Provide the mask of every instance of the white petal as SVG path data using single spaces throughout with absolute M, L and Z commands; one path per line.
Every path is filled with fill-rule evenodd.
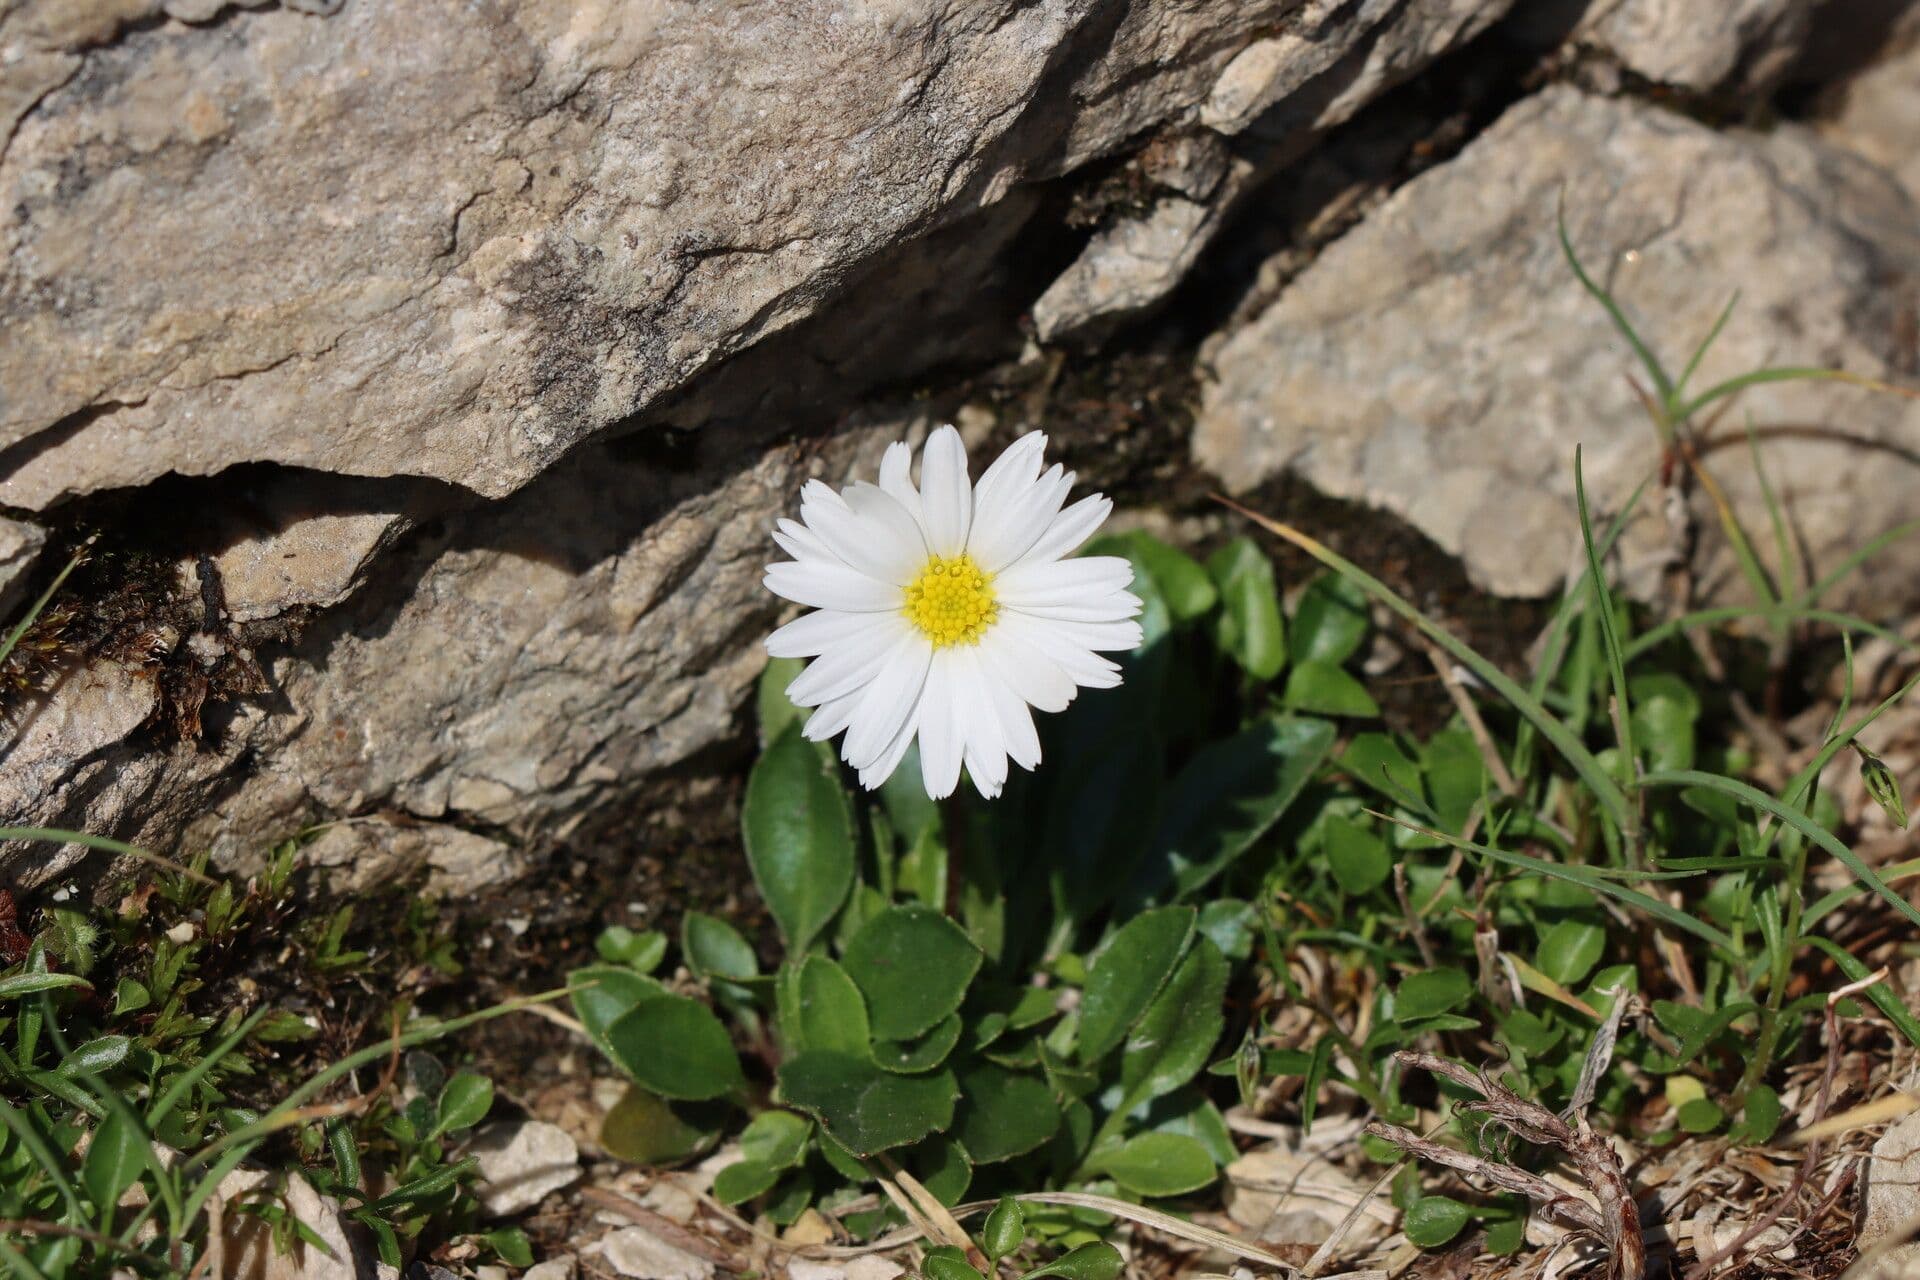
M 1104 523 L 1112 508 L 1112 500 L 1095 493 L 1074 503 L 1058 514 L 1037 541 L 1023 553 L 1010 569 L 1034 563 L 1060 559 L 1074 551 Z
M 853 613 L 830 610 L 820 610 L 804 615 L 777 629 L 765 641 L 770 656 L 777 658 L 812 657 L 819 655 L 857 633 L 874 625 L 875 615 L 871 613 Z
M 777 595 L 806 606 L 850 612 L 882 612 L 902 609 L 904 601 L 900 587 L 879 581 L 839 563 L 805 562 L 778 562 L 767 567 L 765 585 Z
M 955 556 L 966 550 L 972 514 L 972 493 L 968 478 L 965 448 L 956 429 L 951 426 L 942 426 L 931 434 L 923 451 L 920 487 L 930 548 L 933 553 L 945 557 Z
M 995 630 L 1004 629 L 1017 638 L 1027 641 L 1063 670 L 1077 684 L 1084 687 L 1105 688 L 1120 684 L 1119 666 L 1109 660 L 1101 657 L 1075 643 L 1053 624 L 1016 612 L 1004 611 Z
M 927 556 L 917 528 L 899 504 L 872 485 L 857 486 L 844 497 L 816 481 L 808 483 L 802 505 L 802 519 L 840 561 L 879 581 L 904 586 L 923 565 Z M 851 505 L 857 497 L 862 507 Z
M 1016 440 L 986 469 L 974 486 L 974 506 L 976 522 L 986 518 L 989 512 L 997 512 L 1001 504 L 1009 502 L 1032 485 L 1040 474 L 1046 440 L 1044 432 L 1028 432 Z
M 787 696 L 797 706 L 815 706 L 867 688 L 881 672 L 882 661 L 912 633 L 911 625 L 897 615 L 867 614 L 869 626 L 848 636 L 813 661 L 786 689 Z
M 866 790 L 873 790 L 884 784 L 898 768 L 918 731 L 918 708 L 918 701 L 886 750 L 874 764 L 859 770 L 859 781 Z
M 993 573 L 1010 565 L 1034 544 L 1054 520 L 1072 485 L 1074 476 L 1056 463 L 1039 479 L 1006 495 L 1006 500 L 997 502 L 991 521 L 983 511 L 977 511 L 974 531 L 969 549 L 983 568 Z
M 1117 591 L 1103 596 L 1090 598 L 1090 602 L 1039 606 L 1007 607 L 1002 616 L 1017 614 L 1031 619 L 1043 621 L 1094 623 L 1122 621 L 1136 617 L 1141 611 L 1141 602 L 1129 593 Z
M 1070 622 L 1049 620 L 1047 625 L 1055 630 L 1064 638 L 1086 649 L 1097 651 L 1131 651 L 1139 646 L 1143 638 L 1142 626 L 1136 621 Z
M 910 477 L 912 449 L 906 442 L 894 442 L 885 450 L 879 471 L 878 487 L 891 496 L 909 513 L 924 536 L 926 529 L 923 502 Z
M 1021 633 L 1019 626 L 1007 627 L 1010 614 L 1004 616 L 982 639 L 978 647 L 989 671 L 1021 700 L 1045 712 L 1058 712 L 1065 709 L 1078 691 L 1070 675 Z
M 1130 562 L 1120 557 L 1096 556 L 1075 559 L 1025 564 L 997 576 L 992 586 L 997 602 L 1016 608 L 1053 605 L 1093 605 L 1106 603 L 1108 597 L 1123 593 L 1133 580 L 1133 568 Z
M 831 564 L 843 563 L 817 534 L 795 521 L 783 518 L 778 521 L 772 538 L 780 548 L 797 561 L 815 561 Z
M 983 646 L 979 646 L 983 681 L 999 722 L 1007 753 L 1015 763 L 1030 771 L 1037 767 L 1041 758 L 1041 747 L 1029 706 L 999 675 Z
M 955 680 L 952 670 L 953 649 L 949 648 L 934 653 L 920 704 L 919 742 L 923 784 L 930 798 L 938 800 L 951 795 L 957 786 L 963 760 L 964 744 L 955 715 Z
M 903 637 L 886 653 L 881 669 L 866 689 L 844 745 L 844 759 L 858 770 L 870 767 L 889 750 L 902 725 L 912 719 L 923 690 L 933 649 L 924 636 L 902 623 Z
M 955 649 L 956 715 L 962 727 L 964 762 L 975 787 L 985 799 L 994 799 L 1001 793 L 1008 773 L 1005 745 L 998 715 L 974 645 Z
M 859 697 L 856 693 L 824 703 L 809 718 L 803 728 L 803 736 L 810 740 L 821 741 L 832 738 L 848 726 Z

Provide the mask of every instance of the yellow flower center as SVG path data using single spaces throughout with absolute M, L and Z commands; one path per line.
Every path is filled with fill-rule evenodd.
M 976 644 L 997 618 L 997 607 L 992 589 L 992 576 L 980 569 L 970 556 L 964 554 L 947 560 L 935 555 L 905 591 L 904 615 L 929 639 L 935 649 L 961 644 Z

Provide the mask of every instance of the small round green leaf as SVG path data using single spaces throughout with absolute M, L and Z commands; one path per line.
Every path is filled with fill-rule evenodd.
M 1043 1079 L 985 1062 L 967 1069 L 961 1077 L 962 1102 L 956 1117 L 956 1134 L 978 1164 L 990 1164 L 1030 1152 L 1051 1138 L 1060 1125 L 1062 1112 Z
M 1456 1237 L 1466 1226 L 1471 1212 L 1465 1204 L 1446 1196 L 1423 1196 L 1407 1209 L 1403 1224 L 1404 1232 L 1410 1242 L 1421 1248 L 1434 1248 L 1444 1245 Z
M 715 1198 L 724 1204 L 735 1205 L 760 1195 L 771 1189 L 780 1174 L 778 1170 L 751 1160 L 741 1160 L 720 1170 L 713 1184 L 712 1191 Z
M 1397 991 L 1394 1015 L 1396 1021 L 1405 1023 L 1436 1016 L 1450 1011 L 1465 1003 L 1472 994 L 1472 983 L 1463 971 L 1450 966 L 1415 973 L 1403 981 Z
M 1064 1280 L 1116 1280 L 1124 1268 L 1124 1258 L 1114 1246 L 1104 1241 L 1095 1241 L 1081 1245 L 1055 1261 L 1026 1273 L 1021 1280 L 1040 1280 L 1044 1277 L 1060 1277 Z
M 1546 975 L 1564 986 L 1571 986 L 1585 979 L 1602 957 L 1605 947 L 1605 933 L 1597 925 L 1567 919 L 1555 924 L 1542 936 L 1536 957 L 1536 966 Z
M 958 1009 L 983 960 L 980 950 L 954 921 L 922 904 L 909 904 L 888 908 L 872 918 L 851 939 L 843 957 L 843 965 L 865 997 L 874 1038 L 884 1040 L 905 1040 L 920 1036 Z
M 570 999 L 578 1016 L 592 1036 L 603 1044 L 607 1027 L 645 1000 L 667 994 L 663 985 L 657 981 L 621 966 L 597 965 L 572 972 L 569 976 Z
M 997 1205 L 989 1214 L 983 1227 L 980 1242 L 989 1260 L 996 1261 L 1016 1251 L 1025 1240 L 1025 1215 L 1020 1203 L 1009 1195 L 1003 1195 Z
M 758 976 L 758 961 L 753 947 L 734 927 L 719 918 L 697 911 L 689 911 L 683 919 L 682 934 L 682 950 L 690 969 L 703 976 L 737 980 L 749 979 Z
M 678 1162 L 704 1151 L 718 1139 L 718 1133 L 690 1122 L 663 1099 L 637 1086 L 629 1086 L 624 1096 L 607 1113 L 601 1125 L 601 1145 L 618 1158 L 638 1164 L 654 1165 Z
M 1287 663 L 1288 651 L 1272 563 L 1249 538 L 1238 537 L 1211 555 L 1206 566 L 1218 589 L 1223 606 L 1215 625 L 1216 642 L 1250 675 L 1260 681 L 1271 680 Z
M 777 1072 L 782 1099 L 815 1115 L 826 1127 L 829 1134 L 856 1155 L 866 1155 L 909 1143 L 951 1126 L 957 1086 L 950 1070 L 918 1075 L 901 1075 L 885 1072 L 863 1056 L 809 1049 L 784 1063 Z
M 708 1007 L 692 999 L 675 995 L 664 995 L 645 1000 L 606 1029 L 606 1042 L 614 1061 L 639 1083 L 664 1098 L 702 1101 L 729 1093 L 744 1083 L 737 1056 L 726 1029 Z
M 1680 1128 L 1687 1133 L 1702 1134 L 1713 1132 L 1724 1122 L 1725 1114 L 1721 1107 L 1710 1099 L 1698 1098 L 1686 1103 L 1679 1108 L 1676 1118 Z
M 1318 662 L 1336 665 L 1343 663 L 1357 651 L 1366 634 L 1369 623 L 1367 598 L 1364 589 L 1329 570 L 1315 578 L 1302 593 L 1294 613 L 1290 635 L 1292 660 L 1296 663 Z
M 778 1171 L 799 1164 L 805 1157 L 814 1126 L 810 1120 L 792 1112 L 779 1110 L 767 1110 L 756 1115 L 741 1135 L 739 1141 L 742 1155 L 747 1160 Z
M 937 1252 L 929 1251 L 924 1260 L 923 1269 L 927 1280 L 985 1280 L 981 1273 L 961 1258 L 945 1251 Z
M 1318 714 L 1351 717 L 1371 717 L 1379 715 L 1379 707 L 1360 681 L 1341 667 L 1327 662 L 1309 661 L 1295 666 L 1289 674 L 1283 696 L 1283 705 L 1296 710 Z
M 1373 832 L 1344 817 L 1334 815 L 1327 818 L 1324 830 L 1324 851 L 1330 871 L 1343 890 L 1356 895 L 1366 893 L 1383 884 L 1391 875 L 1393 859 L 1385 841 Z
M 457 1132 L 471 1128 L 485 1118 L 493 1103 L 494 1087 L 487 1077 L 471 1072 L 462 1071 L 454 1075 L 442 1089 L 439 1100 L 435 1135 Z
M 907 1073 L 916 1073 L 934 1069 L 944 1062 L 958 1043 L 962 1028 L 962 1020 L 958 1014 L 952 1014 L 919 1039 L 911 1041 L 876 1041 L 872 1046 L 872 1055 L 876 1063 L 888 1071 Z
M 858 988 L 840 965 L 825 956 L 816 954 L 783 968 L 777 990 L 780 1032 L 790 1051 L 825 1050 L 859 1056 L 867 1054 L 870 1035 L 867 1009 Z
M 1195 1138 L 1182 1134 L 1150 1132 L 1132 1138 L 1098 1161 L 1102 1170 L 1127 1189 L 1142 1196 L 1159 1197 L 1186 1194 L 1211 1184 L 1216 1178 L 1216 1167 L 1205 1146 Z

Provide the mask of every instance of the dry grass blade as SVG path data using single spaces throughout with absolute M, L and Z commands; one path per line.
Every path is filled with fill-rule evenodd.
M 1486 1074 L 1424 1052 L 1402 1051 L 1394 1055 L 1403 1065 L 1437 1075 L 1480 1095 L 1481 1101 L 1457 1103 L 1456 1111 L 1481 1115 L 1530 1143 L 1559 1150 L 1595 1197 L 1596 1205 L 1585 1202 L 1531 1173 L 1436 1144 L 1395 1126 L 1373 1123 L 1366 1130 L 1420 1157 L 1468 1173 L 1536 1202 L 1544 1215 L 1601 1242 L 1608 1254 L 1607 1280 L 1639 1280 L 1645 1269 L 1646 1247 L 1635 1202 L 1615 1151 L 1578 1113 L 1565 1119 L 1505 1088 Z
M 1295 1267 L 1284 1259 L 1252 1242 L 1143 1206 L 1097 1194 L 1074 1192 L 1046 1192 L 1015 1195 L 1018 1201 L 1093 1209 L 1119 1217 L 1189 1242 L 1220 1250 L 1248 1260 L 1276 1268 L 1290 1275 L 1297 1274 Z M 963 1207 L 954 1212 L 984 1212 L 997 1203 L 989 1201 Z
M 1861 1128 L 1890 1122 L 1920 1109 L 1920 1097 L 1904 1092 L 1898 1092 L 1824 1119 L 1800 1129 L 1787 1140 L 1787 1145 L 1799 1146 L 1836 1136 Z
M 1610 996 L 1611 1005 L 1607 1016 L 1598 1029 L 1584 1061 L 1576 1087 L 1568 1104 L 1561 1114 L 1567 1119 L 1583 1113 L 1593 1102 L 1601 1079 L 1611 1063 L 1619 1029 L 1631 999 L 1622 987 L 1617 985 L 1603 994 Z
M 612 1190 L 595 1186 L 582 1188 L 582 1196 L 623 1217 L 675 1248 L 737 1272 L 748 1268 L 744 1257 L 700 1234 L 691 1231 L 627 1196 Z

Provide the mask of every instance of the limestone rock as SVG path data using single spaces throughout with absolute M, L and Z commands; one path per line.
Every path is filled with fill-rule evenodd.
M 494 1217 L 507 1217 L 534 1207 L 549 1194 L 572 1184 L 581 1174 L 578 1150 L 571 1136 L 558 1127 L 540 1120 L 494 1124 L 477 1133 L 467 1149 L 478 1160 L 478 1194 L 484 1209 Z
M 1779 80 L 1808 42 L 1819 5 L 1818 0 L 1724 0 L 1705 6 L 1686 0 L 1590 0 L 1574 37 L 1582 44 L 1599 49 L 1636 74 L 1654 82 L 1702 92 L 1720 89 L 1760 90 Z
M 1238 493 L 1289 467 L 1324 491 L 1390 508 L 1464 560 L 1473 579 L 1496 592 L 1537 595 L 1558 583 L 1577 552 L 1573 454 L 1583 444 L 1586 484 L 1599 510 L 1614 510 L 1659 463 L 1658 443 L 1626 380 L 1643 376 L 1601 309 L 1575 284 L 1556 242 L 1555 207 L 1564 196 L 1569 235 L 1592 273 L 1617 293 L 1650 345 L 1677 370 L 1737 288 L 1741 303 L 1691 384 L 1698 389 L 1765 364 L 1819 365 L 1908 379 L 1912 357 L 1898 336 L 1911 328 L 1920 273 L 1920 211 L 1886 174 L 1794 127 L 1766 135 L 1720 133 L 1653 107 L 1554 87 L 1516 106 L 1454 159 L 1408 183 L 1296 277 L 1256 319 L 1220 342 L 1194 441 L 1195 457 Z M 1913 472 L 1902 451 L 1920 429 L 1920 405 L 1831 384 L 1776 383 L 1746 391 L 1723 429 L 1731 448 L 1713 450 L 1706 463 L 1748 519 L 1766 525 L 1741 425 L 1751 412 L 1769 475 L 1817 572 L 1911 513 Z M 1647 591 L 1670 550 L 1665 521 L 1644 509 L 1622 545 L 1630 584 Z M 1874 561 L 1854 592 L 1862 600 L 1908 598 L 1916 581 L 1915 551 L 1902 547 Z M 1709 590 L 1728 581 L 1725 557 L 1707 564 Z
M 1874 1267 L 1865 1273 L 1869 1280 L 1887 1280 L 1920 1272 L 1920 1206 L 1920 1113 L 1910 1114 L 1895 1123 L 1875 1142 L 1865 1175 L 1864 1216 L 1856 1243 L 1864 1256 L 1883 1249 Z
M 13 624 L 15 607 L 23 603 L 24 580 L 37 561 L 47 539 L 44 529 L 29 522 L 0 516 L 0 619 L 8 625 Z
M 1239 46 L 1292 10 L 1298 0 L 1209 0 L 1173 13 L 1106 0 L 873 5 L 765 0 L 723 11 L 700 5 L 551 4 L 539 0 L 249 7 L 137 0 L 106 7 L 41 0 L 0 17 L 0 42 L 13 54 L 0 100 L 16 124 L 0 165 L 0 310 L 9 338 L 0 351 L 0 446 L 13 446 L 0 502 L 38 508 L 63 496 L 264 460 L 340 474 L 430 476 L 494 497 L 520 487 L 598 429 L 635 415 L 716 362 L 820 309 L 877 253 L 999 202 L 1013 188 L 1103 155 L 1191 109 Z
M 1369 0 L 1357 6 L 1333 0 L 1310 0 L 1291 15 L 1283 33 L 1250 42 L 1229 62 L 1198 111 L 1202 138 L 1247 134 L 1232 158 L 1213 159 L 1206 144 L 1190 133 L 1146 149 L 1136 161 L 1143 178 L 1172 192 L 1098 232 L 1078 257 L 1033 306 L 1036 335 L 1043 342 L 1103 337 L 1110 328 L 1159 304 L 1185 276 L 1248 191 L 1302 154 L 1321 133 L 1350 119 L 1362 106 L 1484 30 L 1505 13 L 1512 1 L 1458 0 Z
M 638 1280 L 710 1280 L 716 1270 L 713 1263 L 678 1248 L 640 1227 L 626 1227 L 611 1233 L 596 1247 L 618 1274 Z
M 1920 101 L 1920 39 L 1915 39 L 1908 47 L 1851 79 L 1844 87 L 1837 111 L 1820 126 L 1824 136 L 1856 151 L 1896 176 L 1916 200 L 1920 200 Z

